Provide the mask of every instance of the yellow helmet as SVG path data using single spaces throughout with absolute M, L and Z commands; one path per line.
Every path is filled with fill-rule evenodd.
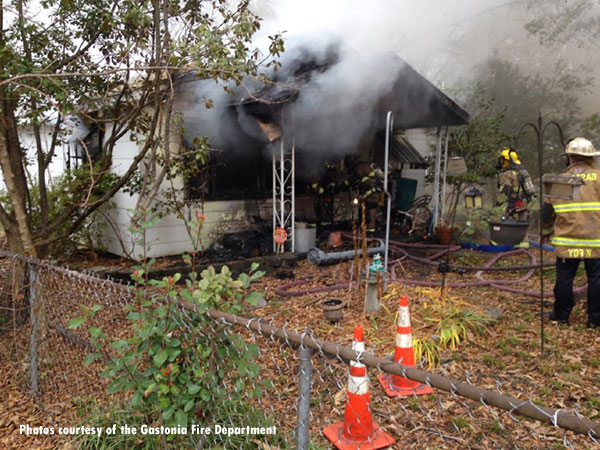
M 515 164 L 520 165 L 521 163 L 518 157 L 516 150 L 507 147 L 500 152 L 501 159 L 502 158 L 507 161 L 512 162 Z
M 585 156 L 591 157 L 596 156 L 600 156 L 600 151 L 596 151 L 591 141 L 581 137 L 578 137 L 571 140 L 567 145 L 565 150 L 565 154 L 569 154 Z

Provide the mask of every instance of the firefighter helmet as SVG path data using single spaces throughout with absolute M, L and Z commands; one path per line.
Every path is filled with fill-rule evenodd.
M 513 163 L 519 165 L 521 164 L 516 151 L 514 148 L 509 148 L 507 147 L 500 152 L 500 157 L 505 160 Z
M 600 151 L 596 151 L 591 141 L 581 137 L 576 137 L 570 141 L 567 145 L 565 150 L 565 154 L 577 155 L 591 157 L 596 156 L 600 156 Z

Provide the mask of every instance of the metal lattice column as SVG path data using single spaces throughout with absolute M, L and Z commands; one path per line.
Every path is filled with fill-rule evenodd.
M 292 139 L 292 144 L 290 148 L 286 150 L 285 141 L 282 135 L 279 142 L 279 146 L 274 145 L 272 151 L 273 191 L 273 231 L 279 227 L 284 228 L 288 234 L 288 249 L 293 252 L 295 248 L 295 143 Z M 273 251 L 276 253 L 282 253 L 286 251 L 286 244 L 277 244 L 273 239 Z

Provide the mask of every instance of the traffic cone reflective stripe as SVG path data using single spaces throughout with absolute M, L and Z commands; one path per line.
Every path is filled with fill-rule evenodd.
M 395 345 L 394 361 L 406 366 L 415 366 L 415 360 L 412 339 L 412 329 L 410 326 L 406 327 L 397 326 L 397 331 Z
M 395 344 L 394 361 L 399 363 L 404 366 L 411 367 L 416 367 L 412 338 L 412 329 L 410 321 L 410 314 L 408 304 L 408 297 L 402 296 L 400 301 L 397 330 Z M 431 394 L 433 391 L 431 387 L 398 375 L 385 373 L 378 378 L 385 392 L 390 396 L 405 396 Z
M 391 445 L 395 442 L 393 438 L 387 434 L 373 421 L 370 410 L 370 397 L 368 386 L 367 369 L 365 365 L 357 361 L 350 361 L 347 397 L 345 408 L 344 421 L 328 427 L 323 430 L 324 435 L 339 449 L 346 450 L 365 450 L 383 448 Z M 352 349 L 360 354 L 365 350 L 362 327 L 356 327 Z

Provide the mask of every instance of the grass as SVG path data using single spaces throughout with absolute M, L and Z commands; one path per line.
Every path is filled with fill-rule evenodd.
M 591 395 L 588 400 L 588 404 L 593 408 L 600 409 L 600 398 L 595 396 Z
M 499 435 L 505 435 L 506 432 L 505 431 L 502 427 L 500 423 L 498 421 L 494 421 L 489 427 L 490 431 Z
M 408 407 L 410 409 L 413 411 L 419 411 L 421 408 L 420 400 L 418 398 L 414 397 L 410 400 Z
M 508 344 L 509 343 L 512 347 L 516 347 L 520 345 L 521 343 L 521 342 L 518 338 L 513 335 L 511 335 L 507 337 Z
M 505 366 L 504 362 L 498 359 L 495 356 L 488 354 L 484 355 L 483 354 L 482 360 L 484 363 L 492 367 L 496 367 L 501 368 L 505 367 Z
M 598 368 L 600 365 L 600 358 L 596 357 L 593 357 L 588 359 L 588 363 L 591 367 L 596 368 Z
M 468 419 L 463 416 L 457 416 L 454 420 L 453 422 L 455 426 L 458 430 L 462 430 L 468 429 L 472 428 L 470 427 Z
M 500 349 L 501 350 L 503 355 L 506 356 L 510 355 L 512 352 L 511 348 L 507 345 L 507 343 L 501 340 L 502 341 L 498 341 L 495 345 L 495 347 Z
M 567 373 L 562 376 L 561 378 L 566 382 L 578 385 L 583 385 L 584 383 L 583 378 L 577 373 L 570 372 L 572 373 Z

